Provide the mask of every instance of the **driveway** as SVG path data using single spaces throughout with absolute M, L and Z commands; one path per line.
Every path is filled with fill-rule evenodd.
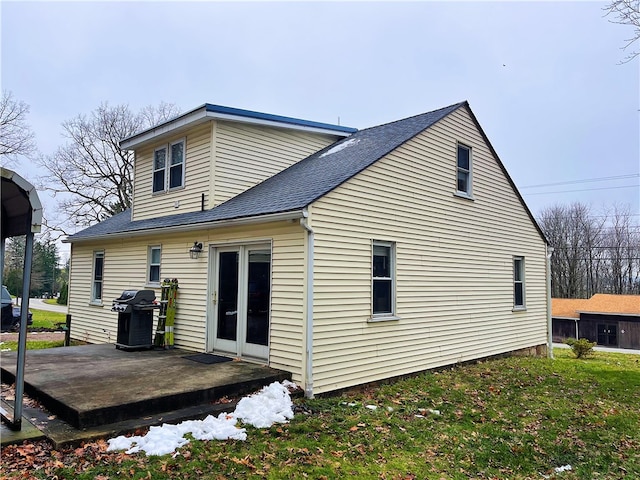
M 609 352 L 614 353 L 631 354 L 635 354 L 640 355 L 640 350 L 636 349 L 617 348 L 607 347 L 596 346 L 592 349 L 595 351 Z M 562 348 L 570 348 L 569 345 L 562 343 L 553 343 L 553 347 Z
M 29 298 L 29 307 L 35 309 L 48 311 L 61 313 L 66 314 L 68 311 L 68 307 L 65 305 L 51 304 L 45 303 L 44 299 L 34 298 Z

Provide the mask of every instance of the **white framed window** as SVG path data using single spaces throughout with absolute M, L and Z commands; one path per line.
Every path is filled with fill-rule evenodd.
M 456 190 L 459 195 L 470 197 L 472 196 L 472 152 L 471 148 L 458 142 L 457 147 L 457 171 Z
M 165 181 L 166 175 L 166 166 L 167 148 L 165 147 L 156 149 L 154 152 L 153 169 L 153 192 L 164 192 L 166 183 Z
M 104 250 L 94 251 L 93 253 L 92 286 L 90 303 L 102 305 L 104 270 Z
M 184 187 L 185 181 L 185 139 L 180 139 L 169 144 L 158 148 L 154 150 L 152 189 L 153 193 L 158 193 L 180 188 Z
M 373 240 L 372 245 L 372 319 L 384 317 L 394 317 L 395 313 L 395 244 L 392 242 Z
M 147 283 L 155 285 L 160 283 L 161 250 L 161 246 L 148 246 L 148 268 Z
M 514 309 L 521 310 L 526 308 L 525 299 L 525 261 L 524 257 L 517 256 L 513 258 L 513 270 L 514 292 Z

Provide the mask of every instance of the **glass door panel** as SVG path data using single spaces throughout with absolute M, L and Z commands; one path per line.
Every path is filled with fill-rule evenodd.
M 237 340 L 238 308 L 238 285 L 239 263 L 239 251 L 222 251 L 218 254 L 217 297 L 217 324 L 216 339 L 234 342 Z
M 248 255 L 247 298 L 247 314 L 246 343 L 249 343 L 264 346 L 268 345 L 269 322 L 271 254 L 269 250 L 249 250 Z
M 268 354 L 270 316 L 271 272 L 271 245 L 263 244 L 218 248 L 214 249 L 214 280 L 212 299 L 212 317 L 213 351 L 235 355 L 267 360 Z

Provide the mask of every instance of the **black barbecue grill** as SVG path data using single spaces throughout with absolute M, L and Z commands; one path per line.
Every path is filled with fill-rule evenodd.
M 111 310 L 118 313 L 118 324 L 116 348 L 129 349 L 152 348 L 153 310 L 158 307 L 154 302 L 156 293 L 152 290 L 124 290 L 120 297 L 113 300 Z

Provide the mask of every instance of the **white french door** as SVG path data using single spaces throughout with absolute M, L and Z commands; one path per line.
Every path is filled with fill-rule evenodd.
M 209 328 L 209 346 L 215 351 L 242 357 L 250 357 L 264 360 L 268 360 L 268 350 L 270 315 L 271 269 L 271 248 L 270 244 L 212 247 L 210 258 L 214 261 L 213 269 L 212 288 Z

